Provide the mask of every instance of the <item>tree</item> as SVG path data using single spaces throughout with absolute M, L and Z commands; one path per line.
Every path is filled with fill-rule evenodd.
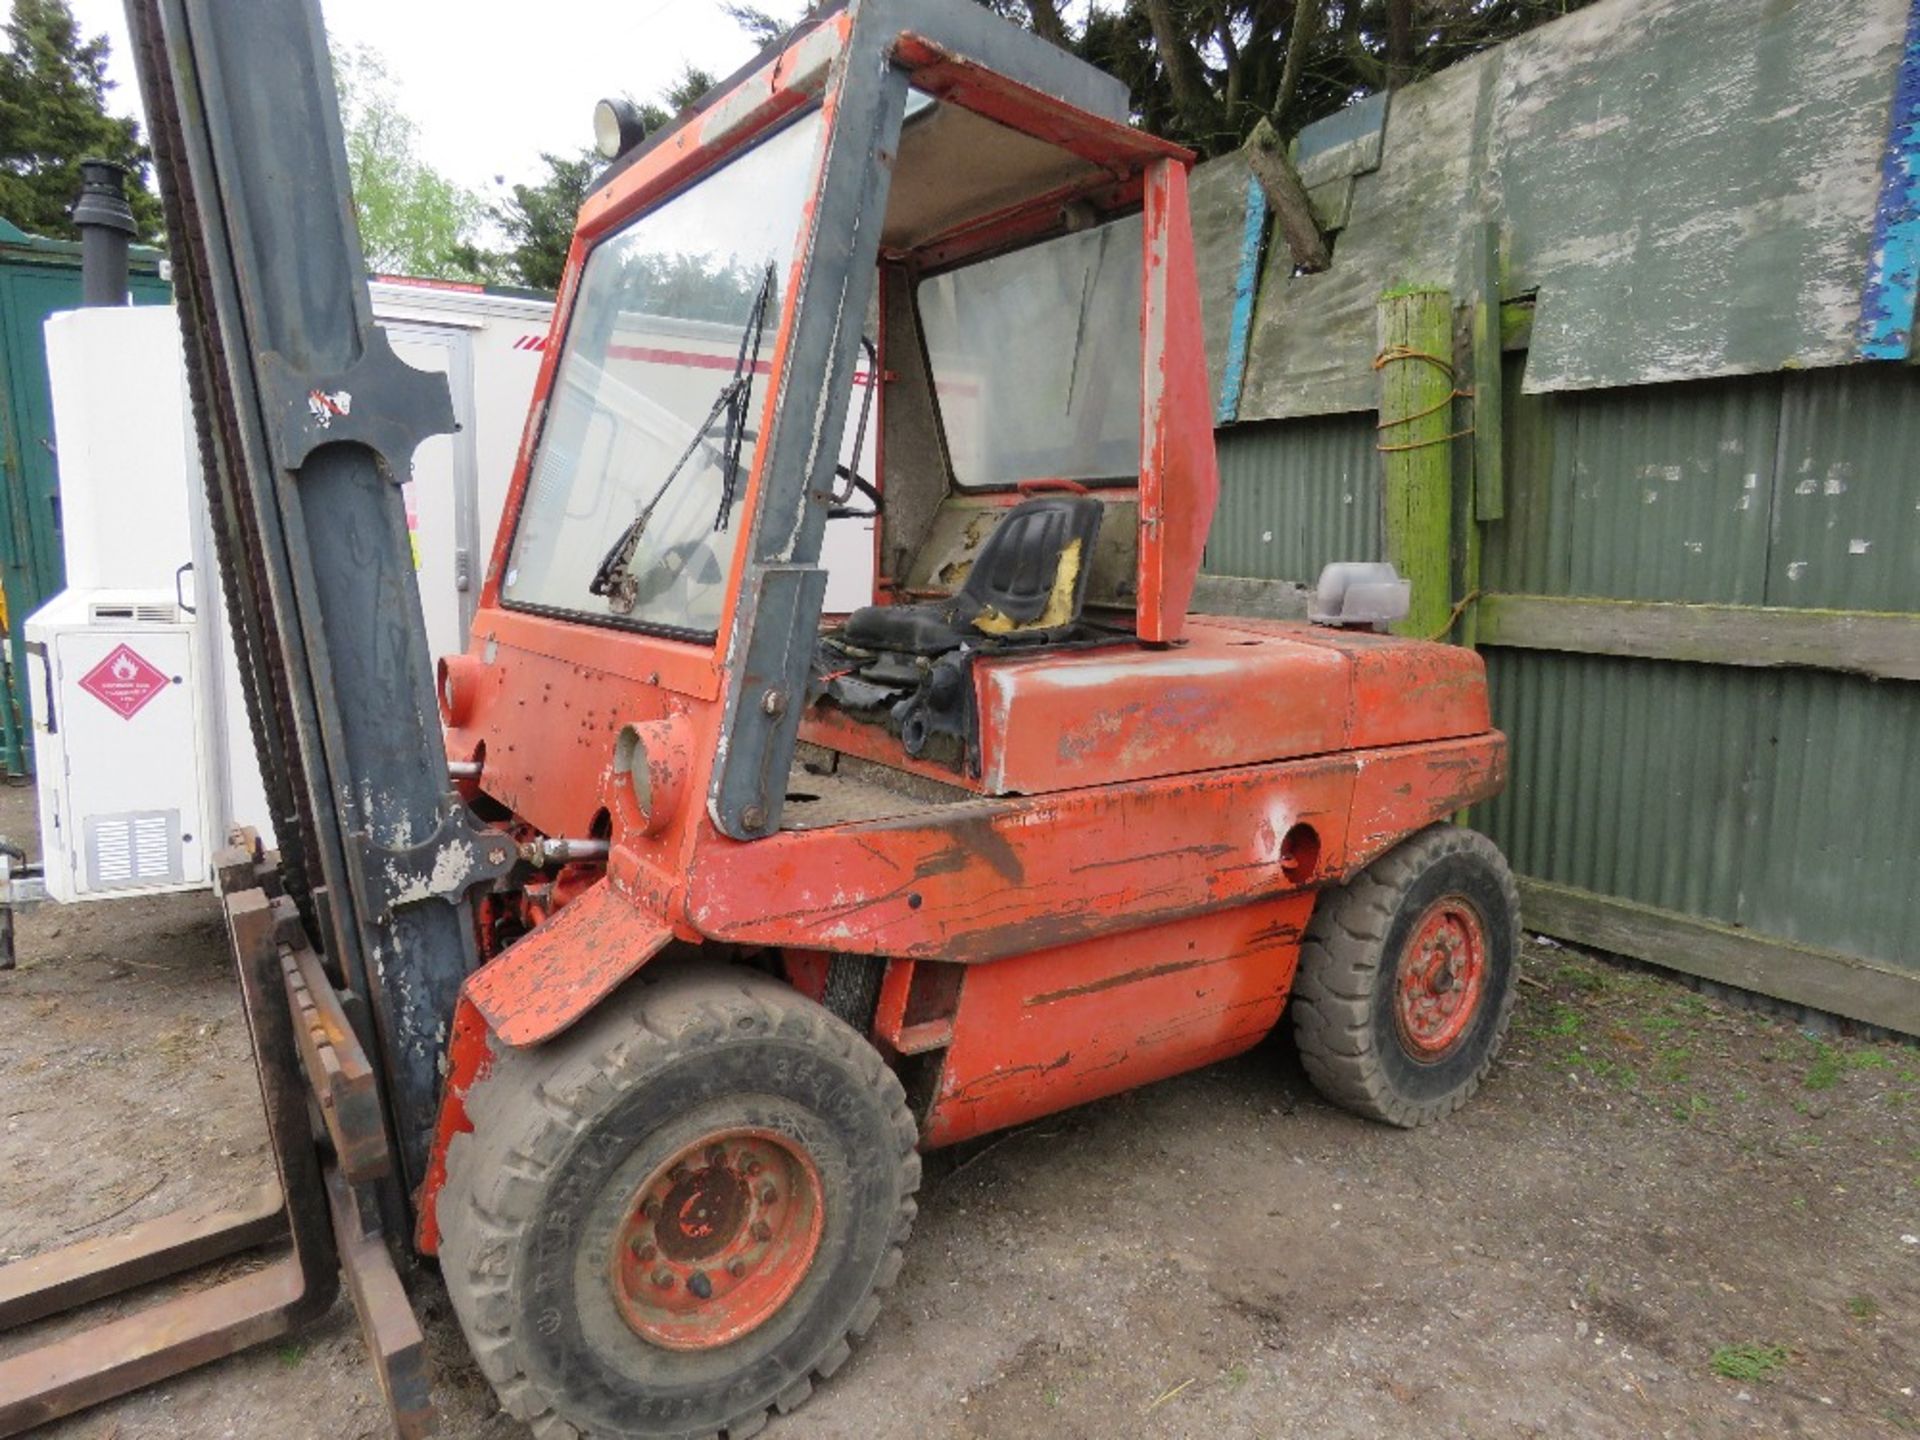
M 111 84 L 104 75 L 110 44 L 103 34 L 84 40 L 65 0 L 14 0 L 5 31 L 9 50 L 0 59 L 0 215 L 31 233 L 72 238 L 77 233 L 68 214 L 79 189 L 79 161 L 98 157 L 118 162 L 128 169 L 128 190 L 139 240 L 157 239 L 163 225 L 159 203 L 145 180 L 150 157 L 135 121 L 107 114 L 105 103 Z
M 377 54 L 362 47 L 339 47 L 334 58 L 353 199 L 369 270 L 461 279 L 488 279 L 489 258 L 475 240 L 485 209 L 479 197 L 451 180 L 417 157 L 418 125 L 399 105 L 395 85 Z
M 1077 27 L 1059 0 L 977 0 L 1127 82 L 1137 122 L 1210 156 L 1240 147 L 1264 119 L 1281 138 L 1371 92 L 1396 88 L 1588 3 L 1592 0 L 1113 0 L 1092 0 Z
M 788 22 L 751 3 L 734 3 L 730 0 L 719 8 L 755 43 L 763 47 L 781 38 L 791 26 Z
M 541 159 L 549 173 L 538 183 L 513 185 L 506 201 L 489 207 L 488 213 L 510 242 L 499 262 L 508 276 L 518 283 L 536 289 L 551 291 L 559 287 L 578 212 L 603 162 L 591 149 L 572 157 L 543 153 Z
M 504 254 L 480 259 L 494 261 L 493 268 L 516 283 L 539 290 L 556 290 L 560 283 L 578 212 L 604 163 L 594 151 L 584 149 L 573 156 L 542 153 L 546 175 L 535 183 L 511 185 L 504 199 L 486 207 L 486 213 L 509 242 Z M 639 107 L 649 134 L 658 131 L 711 89 L 715 81 L 707 71 L 688 63 L 658 100 Z

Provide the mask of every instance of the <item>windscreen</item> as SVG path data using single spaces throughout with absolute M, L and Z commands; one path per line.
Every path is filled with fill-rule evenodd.
M 953 476 L 964 487 L 1003 486 L 1040 478 L 1094 480 L 1138 477 L 1140 462 L 1142 370 L 1142 219 L 1136 215 L 930 277 L 918 286 L 918 304 Z
M 755 456 L 784 288 L 813 181 L 821 121 L 816 110 L 599 243 L 587 259 L 549 399 L 549 408 L 501 586 L 502 601 L 710 638 L 726 598 L 737 516 Z

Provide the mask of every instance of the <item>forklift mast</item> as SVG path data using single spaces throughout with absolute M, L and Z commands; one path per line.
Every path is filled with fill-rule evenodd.
M 446 381 L 403 364 L 373 322 L 323 21 L 313 0 L 227 5 L 214 0 L 132 0 L 128 8 L 166 212 L 192 394 L 219 564 L 256 746 L 271 798 L 285 881 L 348 1003 L 348 1016 L 375 1067 L 396 1150 L 397 1196 L 420 1182 L 440 1087 L 438 1067 L 456 994 L 476 959 L 467 890 L 509 869 L 512 847 L 497 833 L 481 834 L 451 790 L 433 690 L 433 671 L 399 487 L 423 438 L 455 429 Z

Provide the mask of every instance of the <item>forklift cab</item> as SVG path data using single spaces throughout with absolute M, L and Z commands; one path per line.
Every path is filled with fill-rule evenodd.
M 984 713 L 984 668 L 1043 664 L 1065 653 L 1165 647 L 1178 642 L 1217 487 L 1185 197 L 1187 152 L 1128 126 L 1125 87 L 966 7 L 896 2 L 830 13 L 723 87 L 697 115 L 618 160 L 584 206 L 523 456 L 469 650 L 442 677 L 456 753 L 486 747 L 486 792 L 547 833 L 580 833 L 592 806 L 557 815 L 550 773 L 536 786 L 527 748 L 468 703 L 517 638 L 659 691 L 613 702 L 641 750 L 675 754 L 675 783 L 704 789 L 712 827 L 739 841 L 778 831 L 797 747 L 854 755 L 974 794 L 995 793 L 994 740 L 1019 717 Z M 873 522 L 869 603 L 823 620 L 826 538 L 864 519 Z

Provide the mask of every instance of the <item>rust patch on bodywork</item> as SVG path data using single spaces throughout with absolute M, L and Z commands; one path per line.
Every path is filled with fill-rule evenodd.
M 1044 1005 L 1058 1001 L 1092 994 L 1144 980 L 1218 963 L 1216 958 L 1203 958 L 1155 965 L 1095 981 L 1028 997 L 1025 1003 L 1029 1005 Z

